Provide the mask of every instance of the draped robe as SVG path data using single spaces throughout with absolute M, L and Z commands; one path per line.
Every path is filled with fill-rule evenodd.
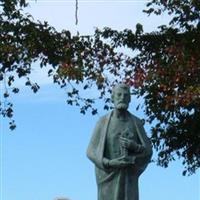
M 130 131 L 134 133 L 135 137 L 134 140 L 139 144 L 144 146 L 145 150 L 141 153 L 132 154 L 130 155 L 136 158 L 134 164 L 128 167 L 117 169 L 110 167 L 104 166 L 103 162 L 103 158 L 112 159 L 116 157 L 118 153 L 114 156 L 112 152 L 112 146 L 110 149 L 111 153 L 107 153 L 109 145 L 108 139 L 110 132 L 114 131 L 118 131 L 113 128 L 112 116 L 112 112 L 102 117 L 97 123 L 87 150 L 87 156 L 95 165 L 96 180 L 98 188 L 98 200 L 139 200 L 138 189 L 138 179 L 140 175 L 145 169 L 150 161 L 152 153 L 152 149 L 150 141 L 147 136 L 143 127 L 142 121 L 138 118 L 127 111 L 128 117 L 128 121 L 127 125 Z M 122 123 L 122 127 L 126 125 Z M 115 143 L 116 146 L 120 144 Z

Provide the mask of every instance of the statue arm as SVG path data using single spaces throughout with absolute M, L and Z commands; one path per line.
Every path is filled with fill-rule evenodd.
M 143 140 L 143 144 L 142 144 L 144 147 L 144 156 L 146 156 L 150 158 L 151 158 L 153 152 L 152 149 L 152 145 L 150 139 L 148 138 L 142 123 L 140 120 L 141 126 L 141 135 Z
M 116 169 L 123 168 L 129 166 L 133 164 L 133 161 L 131 160 L 126 160 L 128 159 L 124 156 L 120 156 L 122 157 L 111 159 L 109 159 L 104 157 L 103 160 L 103 164 L 106 170 L 107 169 Z
M 136 169 L 138 172 L 138 174 L 140 174 L 144 171 L 151 160 L 152 154 L 152 145 L 150 139 L 148 138 L 144 128 L 143 125 L 142 121 L 138 119 L 137 122 L 137 130 L 139 138 L 141 144 L 144 148 L 143 152 L 136 155 L 136 160 L 135 165 Z
M 99 156 L 101 149 L 100 151 L 99 147 L 101 140 L 100 136 L 101 132 L 101 118 L 97 123 L 94 130 L 90 141 L 87 149 L 87 156 L 97 167 L 102 169 L 103 168 L 103 164 L 100 156 Z
M 104 157 L 103 160 L 103 165 L 106 167 L 104 168 L 109 168 L 109 162 L 110 160 Z

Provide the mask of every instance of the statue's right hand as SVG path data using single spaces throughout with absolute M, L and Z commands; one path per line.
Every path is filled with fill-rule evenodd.
M 132 162 L 127 160 L 126 157 L 123 156 L 121 157 L 110 160 L 109 161 L 109 167 L 117 168 L 121 168 L 129 166 L 133 164 Z

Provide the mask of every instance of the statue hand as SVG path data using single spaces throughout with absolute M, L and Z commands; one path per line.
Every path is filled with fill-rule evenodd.
M 132 149 L 130 148 L 134 145 L 133 142 L 135 142 L 131 140 L 124 137 L 120 137 L 120 145 L 125 148 L 128 149 Z
M 127 157 L 121 156 L 123 157 L 116 158 L 109 161 L 109 167 L 117 168 L 121 168 L 129 166 L 135 163 L 132 162 L 134 161 L 126 158 Z
M 120 137 L 120 142 L 121 146 L 127 149 L 129 149 L 135 151 L 137 153 L 142 153 L 144 150 L 145 149 L 144 146 L 141 145 L 136 143 L 134 140 L 132 140 L 122 137 Z

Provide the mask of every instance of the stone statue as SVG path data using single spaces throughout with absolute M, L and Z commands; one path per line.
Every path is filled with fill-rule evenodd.
M 149 138 L 147 137 L 144 129 L 142 120 L 141 120 L 127 111 L 131 99 L 130 90 L 128 86 L 124 84 L 114 86 L 111 97 L 114 104 L 114 110 L 110 113 L 100 118 L 96 126 L 87 150 L 87 156 L 95 165 L 96 178 L 98 189 L 98 200 L 139 200 L 138 189 L 138 178 L 145 169 L 150 161 L 152 154 L 152 147 Z

